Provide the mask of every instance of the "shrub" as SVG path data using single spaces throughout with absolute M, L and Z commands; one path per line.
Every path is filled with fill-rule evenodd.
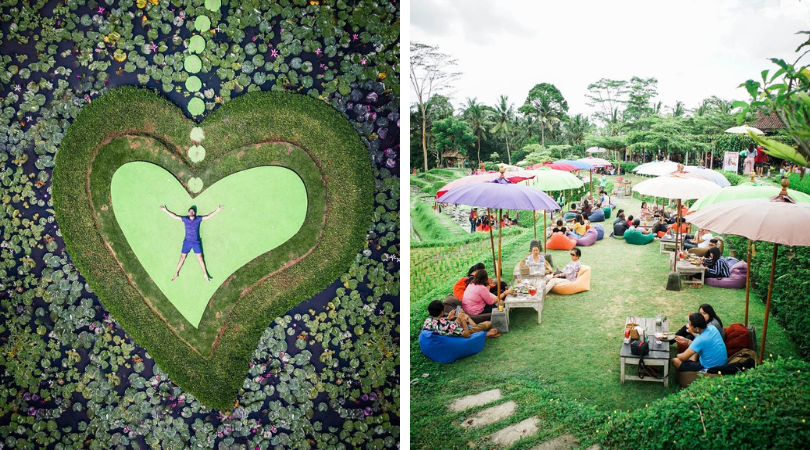
M 730 172 L 723 171 L 715 168 L 715 171 L 726 177 L 731 185 L 732 186 L 736 186 L 748 181 L 748 177 L 743 176 Z
M 738 375 L 710 378 L 696 381 L 688 388 L 653 403 L 647 408 L 629 412 L 618 412 L 609 416 L 602 434 L 604 444 L 613 448 L 633 448 L 642 442 L 645 449 L 804 448 L 810 440 L 810 427 L 803 423 L 810 407 L 810 362 L 781 358 L 775 361 L 767 361 L 756 369 Z

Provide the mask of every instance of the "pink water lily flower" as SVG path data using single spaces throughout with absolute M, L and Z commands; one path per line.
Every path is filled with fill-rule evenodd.
M 322 51 L 320 47 L 316 49 L 315 52 L 317 55 L 321 55 Z

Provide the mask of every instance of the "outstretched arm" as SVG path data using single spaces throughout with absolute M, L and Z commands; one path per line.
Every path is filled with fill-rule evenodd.
M 171 217 L 177 220 L 182 220 L 181 216 L 175 214 L 168 210 L 165 205 L 160 206 L 160 210 L 164 211 L 166 213 Z
M 224 208 L 221 204 L 216 210 L 209 214 L 202 217 L 202 220 L 206 220 L 212 217 Z

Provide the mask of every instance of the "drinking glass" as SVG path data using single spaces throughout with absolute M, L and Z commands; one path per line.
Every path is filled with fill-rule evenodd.
M 662 315 L 663 314 L 659 313 L 657 315 L 656 313 L 656 318 L 655 322 L 656 326 L 656 332 L 662 332 Z

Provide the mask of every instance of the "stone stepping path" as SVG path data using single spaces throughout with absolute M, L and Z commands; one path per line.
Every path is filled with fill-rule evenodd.
M 519 440 L 533 436 L 539 432 L 542 421 L 535 416 L 503 428 L 487 436 L 482 439 L 500 447 L 508 447 L 518 442 Z M 461 427 L 467 429 L 494 424 L 498 422 L 513 416 L 517 409 L 517 403 L 511 400 L 506 402 L 488 407 L 465 419 L 461 423 Z M 503 395 L 499 388 L 454 399 L 448 406 L 452 412 L 463 412 L 469 409 L 490 404 L 502 399 Z M 566 433 L 535 446 L 530 450 L 565 450 L 579 447 L 579 440 L 572 434 Z M 470 442 L 469 443 L 470 448 L 477 448 L 481 442 Z M 601 446 L 596 444 L 586 450 L 601 450 Z

